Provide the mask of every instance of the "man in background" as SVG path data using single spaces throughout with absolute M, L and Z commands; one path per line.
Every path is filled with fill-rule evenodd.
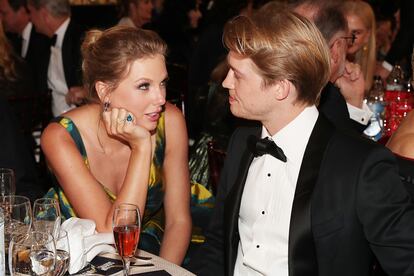
M 30 20 L 30 16 L 28 12 L 26 0 L 0 0 L 0 12 L 3 25 L 8 35 L 8 37 L 13 47 L 16 54 L 25 60 L 33 75 L 33 79 L 37 80 L 36 74 L 38 63 L 39 62 L 38 57 L 44 55 L 44 52 L 49 48 L 49 39 L 45 36 L 37 32 Z M 40 84 L 36 82 L 36 86 L 31 93 L 43 93 L 47 91 L 40 89 Z
M 52 41 L 49 51 L 42 56 L 39 68 L 41 87 L 52 90 L 52 110 L 54 117 L 69 110 L 82 103 L 86 96 L 86 90 L 82 88 L 81 67 L 81 56 L 80 49 L 83 32 L 75 22 L 70 19 L 71 12 L 70 5 L 68 0 L 28 0 L 28 8 L 30 12 L 30 17 L 37 31 L 49 37 Z

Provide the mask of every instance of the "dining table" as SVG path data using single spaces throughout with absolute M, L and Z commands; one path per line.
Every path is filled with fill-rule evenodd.
M 187 270 L 156 255 L 150 253 L 143 250 L 139 250 L 131 260 L 130 271 L 129 276 L 166 276 L 170 275 L 177 276 L 193 276 L 194 274 Z M 98 255 L 84 268 L 75 274 L 71 275 L 92 275 L 96 276 L 100 275 L 121 276 L 123 275 L 121 258 L 115 253 L 104 253 Z

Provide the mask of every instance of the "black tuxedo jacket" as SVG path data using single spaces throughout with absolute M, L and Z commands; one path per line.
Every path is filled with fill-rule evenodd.
M 79 86 L 82 84 L 81 57 L 81 51 L 80 49 L 84 33 L 80 26 L 78 26 L 72 18 L 65 33 L 62 45 L 62 49 L 63 67 L 66 81 L 68 88 L 75 86 Z M 48 47 L 47 50 L 42 53 L 39 69 L 38 79 L 42 90 L 46 91 L 48 90 L 47 81 L 47 77 L 48 69 L 50 58 L 50 47 Z
M 38 74 L 39 69 L 42 65 L 42 60 L 40 59 L 48 54 L 50 43 L 50 39 L 46 36 L 37 32 L 33 25 L 30 35 L 28 47 L 26 55 L 24 59 L 24 63 L 26 64 L 29 71 L 34 81 L 34 86 L 31 86 L 31 91 L 25 91 L 29 94 L 37 94 L 48 91 L 43 88 L 38 80 L 39 72 Z M 15 54 L 19 57 L 21 57 L 21 37 L 15 34 L 8 33 L 8 37 L 13 47 Z
M 320 101 L 318 108 L 320 112 L 326 116 L 335 126 L 337 128 L 347 132 L 355 132 L 361 135 L 367 126 L 361 124 L 350 118 L 345 98 L 344 98 L 339 89 L 332 83 L 329 81 L 322 91 Z
M 414 275 L 414 204 L 400 180 L 393 155 L 385 148 L 362 138 L 350 136 L 335 129 L 327 119 L 320 115 L 314 128 L 305 151 L 297 183 L 291 216 L 289 239 L 289 276 L 317 275 L 326 276 L 368 275 L 375 254 L 386 272 L 392 275 Z M 241 199 L 248 170 L 253 157 L 246 147 L 247 137 L 252 134 L 259 135 L 261 128 L 239 128 L 233 135 L 229 144 L 228 153 L 221 176 L 215 209 L 206 237 L 206 241 L 192 260 L 189 268 L 198 275 L 233 275 L 239 241 L 238 221 Z

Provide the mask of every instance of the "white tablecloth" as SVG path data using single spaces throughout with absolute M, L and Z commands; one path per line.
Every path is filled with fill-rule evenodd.
M 165 270 L 170 274 L 174 276 L 196 276 L 192 273 L 179 266 L 157 256 L 142 250 L 139 250 L 139 256 L 147 257 L 151 257 L 151 260 L 145 260 L 137 259 L 135 260 L 137 264 L 144 264 L 149 263 L 154 264 L 154 266 L 142 267 L 138 267 L 130 266 L 130 274 L 135 274 L 149 272 L 154 271 Z M 109 253 L 98 255 L 104 257 L 114 259 L 118 259 L 119 257 L 118 255 Z M 115 276 L 122 275 L 122 271 L 121 271 Z

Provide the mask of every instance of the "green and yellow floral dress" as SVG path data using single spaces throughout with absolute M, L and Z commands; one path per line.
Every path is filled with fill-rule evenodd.
M 147 198 L 142 225 L 140 242 L 139 247 L 154 254 L 158 254 L 163 234 L 165 220 L 163 206 L 164 190 L 162 168 L 165 150 L 165 113 L 162 113 L 159 120 L 156 131 L 156 146 L 150 170 L 149 183 Z M 210 192 L 202 185 L 195 183 L 191 183 L 191 211 L 193 219 L 193 229 L 192 242 L 197 243 L 201 243 L 205 240 L 202 231 L 208 222 L 214 202 L 214 198 Z M 84 160 L 85 166 L 89 168 L 87 153 L 80 134 L 75 124 L 70 118 L 64 117 L 57 117 L 51 121 L 61 125 L 69 132 Z M 75 212 L 55 177 L 53 177 L 54 181 L 54 187 L 49 190 L 45 197 L 54 197 L 59 201 L 61 212 L 63 219 L 77 216 Z M 117 197 L 103 185 L 102 187 L 113 202 Z

